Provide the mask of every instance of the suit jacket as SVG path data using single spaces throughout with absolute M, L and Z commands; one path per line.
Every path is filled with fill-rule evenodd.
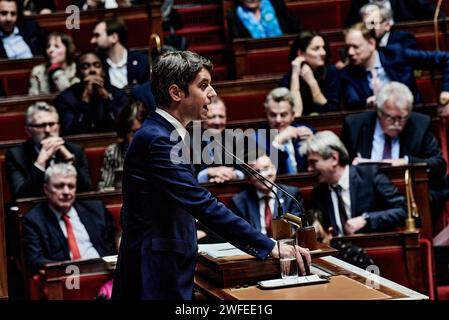
M 393 30 L 389 32 L 388 43 L 387 41 L 387 46 L 396 45 L 401 45 L 402 48 L 418 49 L 418 45 L 415 36 L 411 33 L 398 30 Z
M 413 72 L 414 69 L 434 70 L 438 67 L 443 73 L 442 86 L 441 91 L 449 91 L 449 53 L 441 51 L 427 51 L 421 50 L 405 49 L 400 45 L 396 44 L 378 49 L 380 61 L 387 74 L 391 81 L 397 81 L 402 83 L 409 87 L 415 97 L 415 104 L 421 103 L 421 98 L 415 80 Z M 374 94 L 369 85 L 367 76 L 368 72 L 364 67 L 360 66 L 349 65 L 341 70 L 341 79 L 343 91 L 348 109 L 361 109 L 366 108 L 366 99 Z
M 393 13 L 393 17 L 395 22 L 407 21 L 422 20 L 429 20 L 433 19 L 435 10 L 435 6 L 429 3 L 429 0 L 390 0 L 391 5 Z M 360 21 L 360 17 L 359 12 L 362 7 L 370 2 L 369 0 L 351 0 L 351 2 L 347 19 L 346 25 L 349 26 L 359 21 Z M 441 12 L 439 17 L 445 17 L 444 12 Z
M 257 190 L 250 184 L 246 189 L 233 196 L 232 201 L 233 208 L 235 213 L 243 218 L 251 224 L 255 229 L 259 231 L 261 230 L 259 205 L 260 201 L 258 197 Z M 298 188 L 285 185 L 281 185 L 284 189 L 292 195 L 299 201 L 301 205 L 300 207 L 290 198 L 280 191 L 278 193 L 283 210 L 284 213 L 290 213 L 299 216 L 305 213 L 303 205 L 303 200 Z M 277 218 L 279 214 L 276 203 L 272 218 Z
M 134 87 L 131 92 L 133 98 L 146 104 L 149 112 L 155 111 L 157 105 L 156 104 L 154 96 L 151 90 L 151 86 L 149 81 L 147 81 Z
M 270 157 L 277 168 L 277 174 L 286 174 L 288 171 L 288 161 L 289 155 L 287 151 L 278 150 L 271 145 L 274 138 L 274 136 L 270 136 L 270 129 L 268 125 L 266 125 L 261 128 L 263 130 L 258 130 L 255 139 L 258 147 L 264 149 Z M 299 149 L 301 145 L 300 139 L 294 139 L 292 140 L 295 153 L 295 157 L 297 165 L 297 172 L 303 172 L 307 171 L 307 157 L 300 154 Z M 294 123 L 291 125 L 297 127 L 301 126 L 305 126 L 311 129 L 315 134 L 316 130 L 309 126 L 298 123 Z M 270 155 L 272 151 L 277 153 L 277 158 Z
M 88 104 L 82 101 L 82 95 L 84 88 L 84 83 L 80 82 L 73 85 L 59 94 L 55 99 L 54 103 L 59 115 L 63 135 L 68 135 L 88 133 L 116 131 L 116 121 L 118 114 L 124 106 L 128 103 L 128 99 L 124 93 L 119 89 L 113 86 L 106 84 L 106 89 L 113 97 L 102 99 L 97 94 L 93 96 Z
M 128 86 L 133 86 L 147 82 L 149 79 L 150 71 L 148 61 L 148 57 L 140 52 L 128 50 L 127 63 L 127 74 Z M 106 78 L 108 83 L 110 84 L 109 73 L 109 65 L 106 61 L 106 57 L 103 57 L 103 64 L 106 74 Z
M 366 213 L 369 215 L 369 223 L 360 232 L 382 231 L 391 230 L 396 227 L 403 224 L 407 215 L 405 198 L 399 193 L 397 188 L 390 182 L 387 176 L 380 172 L 377 166 L 373 165 L 365 165 L 363 166 L 350 166 L 349 178 L 350 182 L 351 217 L 356 217 Z M 314 188 L 312 196 L 312 202 L 313 208 L 321 210 L 322 216 L 322 225 L 327 230 L 331 225 L 335 230 L 339 230 L 335 220 L 334 209 L 328 184 L 321 184 Z
M 294 18 L 289 14 L 288 9 L 285 4 L 283 0 L 270 0 L 271 3 L 274 9 L 281 29 L 284 34 L 292 34 L 299 33 L 300 29 L 300 23 Z M 239 18 L 236 11 L 236 7 L 231 9 L 227 13 L 228 31 L 231 39 L 236 38 L 251 38 L 251 35 Z
M 42 55 L 45 53 L 45 33 L 39 26 L 35 21 L 24 21 L 23 23 L 17 24 L 18 29 L 20 34 L 29 47 L 33 55 L 33 56 Z M 2 41 L 0 41 L 0 58 L 8 58 Z
M 399 156 L 403 157 L 407 155 L 410 163 L 426 162 L 429 167 L 429 180 L 431 187 L 440 183 L 445 174 L 446 168 L 446 164 L 444 160 L 439 146 L 434 136 L 431 131 L 431 119 L 426 115 L 414 112 L 412 112 L 403 130 L 399 136 L 400 146 Z M 363 158 L 371 158 L 372 145 L 377 115 L 375 111 L 368 111 L 363 113 L 354 115 L 347 116 L 344 120 L 342 131 L 342 140 L 348 150 L 351 159 L 355 158 L 359 152 Z
M 58 221 L 48 205 L 48 202 L 37 204 L 30 212 L 25 215 L 22 221 L 23 227 L 23 238 L 25 246 L 25 254 L 27 262 L 31 270 L 35 273 L 45 264 L 50 262 L 70 260 L 70 254 L 67 239 L 64 235 Z M 74 206 L 78 215 L 88 234 L 91 242 L 101 257 L 116 254 L 115 245 L 115 229 L 112 216 L 106 210 L 102 202 L 90 200 L 92 201 L 75 201 Z
M 44 173 L 34 165 L 39 153 L 35 149 L 33 141 L 29 139 L 21 145 L 7 150 L 5 154 L 5 158 L 7 177 L 13 198 L 30 197 L 43 195 L 42 187 L 44 183 Z M 76 144 L 69 142 L 64 142 L 66 147 L 75 157 L 74 165 L 77 171 L 77 191 L 88 191 L 92 190 L 92 184 L 86 155 L 82 147 Z M 57 153 L 54 161 L 57 163 L 63 161 Z
M 195 178 L 192 164 L 175 163 L 172 157 L 178 154 L 175 146 L 185 146 L 183 142 L 171 141 L 169 136 L 175 127 L 157 113 L 152 113 L 133 138 L 125 158 L 122 187 L 123 197 L 122 215 L 123 233 L 114 283 L 113 299 L 192 299 L 193 281 L 197 256 L 196 219 L 242 250 L 261 259 L 266 259 L 274 246 L 273 241 L 253 229 L 246 221 L 235 215 L 199 184 Z

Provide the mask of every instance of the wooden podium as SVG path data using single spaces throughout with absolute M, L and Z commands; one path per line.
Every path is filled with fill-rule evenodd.
M 312 270 L 319 270 L 329 275 L 329 283 L 272 289 L 262 289 L 256 285 L 257 281 L 270 278 L 280 278 L 279 268 L 275 269 L 279 262 L 275 259 L 269 259 L 265 261 L 260 261 L 243 256 L 224 259 L 215 259 L 205 255 L 200 255 L 195 278 L 195 287 L 206 299 L 235 300 L 367 300 L 390 299 L 414 299 L 419 300 L 428 299 L 428 297 L 382 277 L 372 277 L 371 273 L 354 266 L 332 256 L 313 257 Z M 254 274 L 249 274 L 251 269 Z

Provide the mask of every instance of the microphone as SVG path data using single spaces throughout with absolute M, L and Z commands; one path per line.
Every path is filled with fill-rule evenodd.
M 308 223 L 307 219 L 302 219 L 301 218 L 289 213 L 284 214 L 280 199 L 274 189 L 275 188 L 282 192 L 288 197 L 294 201 L 302 212 L 304 212 L 303 207 L 299 201 L 282 187 L 276 183 L 271 181 L 263 176 L 256 170 L 239 158 L 225 148 L 222 143 L 215 139 L 215 142 L 222 148 L 224 152 L 238 162 L 242 167 L 242 169 L 250 175 L 254 177 L 259 181 L 272 192 L 275 196 L 277 200 L 278 206 L 278 219 L 284 219 L 288 222 L 301 228 L 303 224 L 302 220 L 303 220 L 308 227 Z

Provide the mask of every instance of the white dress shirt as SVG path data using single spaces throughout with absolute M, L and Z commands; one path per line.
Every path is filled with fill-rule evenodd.
M 127 72 L 127 64 L 128 52 L 125 48 L 122 58 L 117 64 L 112 61 L 111 59 L 107 58 L 106 61 L 109 66 L 108 72 L 110 80 L 110 83 L 114 86 L 120 89 L 124 88 L 128 83 Z

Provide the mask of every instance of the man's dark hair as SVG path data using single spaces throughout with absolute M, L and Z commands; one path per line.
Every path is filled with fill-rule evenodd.
M 195 78 L 200 71 L 204 68 L 210 72 L 213 67 L 212 63 L 207 59 L 195 53 L 188 51 L 171 51 L 160 55 L 156 60 L 152 72 L 150 81 L 151 85 L 151 89 L 155 97 L 156 102 L 159 107 L 165 108 L 169 106 L 172 101 L 168 90 L 171 85 L 176 84 L 188 97 L 188 86 Z
M 106 24 L 106 32 L 108 36 L 114 34 L 112 33 L 117 33 L 119 40 L 120 43 L 124 46 L 126 46 L 128 39 L 128 30 L 124 22 L 121 18 L 117 17 L 107 17 L 103 19 L 98 21 L 95 26 L 103 22 Z

